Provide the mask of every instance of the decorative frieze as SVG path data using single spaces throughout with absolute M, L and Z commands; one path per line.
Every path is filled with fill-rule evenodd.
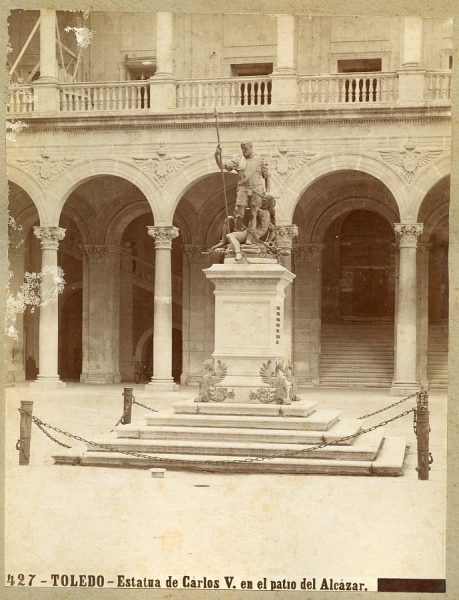
M 169 226 L 147 226 L 148 234 L 155 239 L 155 249 L 172 249 L 172 240 L 179 236 L 179 229 L 176 227 L 171 225 Z
M 49 184 L 53 178 L 62 172 L 72 164 L 76 160 L 64 157 L 62 158 L 53 158 L 48 154 L 42 153 L 38 159 L 16 159 L 17 162 L 25 172 L 32 174 L 38 177 L 45 186 Z
M 167 154 L 167 153 L 162 144 L 156 153 L 157 154 L 150 157 L 133 157 L 135 161 L 140 167 L 143 170 L 153 176 L 157 183 L 162 187 L 165 185 L 172 173 L 173 173 L 184 167 L 184 166 L 190 158 L 192 154 Z
M 411 247 L 416 248 L 418 239 L 423 231 L 423 223 L 394 223 L 394 229 L 398 244 L 399 248 L 407 247 Z
M 54 226 L 40 227 L 42 226 L 34 226 L 33 228 L 35 236 L 39 239 L 41 244 L 41 248 L 45 250 L 58 250 L 59 242 L 64 239 L 65 235 L 66 229 L 60 227 Z
M 388 162 L 398 167 L 401 174 L 407 183 L 411 183 L 415 176 L 416 172 L 419 168 L 428 164 L 440 155 L 443 150 L 437 149 L 429 149 L 423 150 L 417 149 L 414 143 L 409 139 L 402 150 L 380 150 L 379 153 L 382 158 Z

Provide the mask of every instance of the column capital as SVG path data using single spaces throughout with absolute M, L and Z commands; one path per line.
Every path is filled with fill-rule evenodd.
M 84 246 L 85 252 L 90 262 L 95 262 L 103 260 L 108 252 L 109 248 L 105 245 L 95 244 L 85 244 Z
M 423 223 L 394 223 L 394 229 L 398 244 L 399 248 L 406 247 L 411 247 L 416 248 L 418 239 L 423 231 Z
M 179 236 L 179 229 L 172 225 L 167 226 L 147 226 L 148 234 L 155 239 L 155 249 L 172 249 L 172 240 Z
M 206 250 L 206 245 L 196 244 L 186 244 L 184 247 L 184 253 L 189 256 L 191 262 L 207 262 L 210 256 L 201 254 Z
M 65 236 L 66 229 L 56 226 L 34 226 L 33 228 L 35 236 L 40 240 L 42 249 L 57 250 L 59 245 L 59 241 L 63 240 Z
M 289 225 L 278 225 L 275 227 L 276 235 L 276 244 L 279 249 L 286 251 L 290 254 L 292 247 L 293 243 L 293 239 L 297 237 L 299 232 L 297 225 L 293 224 Z
M 325 244 L 319 243 L 311 243 L 307 244 L 295 245 L 292 250 L 295 262 L 296 263 L 304 263 L 311 262 L 316 259 L 321 255 L 324 245 Z
M 426 242 L 421 242 L 417 244 L 417 253 L 423 256 L 428 255 L 433 245 L 432 243 Z

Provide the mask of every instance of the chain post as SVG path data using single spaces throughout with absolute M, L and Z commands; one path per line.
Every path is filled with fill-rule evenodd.
M 20 433 L 19 444 L 19 465 L 28 465 L 30 457 L 31 431 L 33 406 L 33 401 L 21 401 Z
M 429 436 L 430 430 L 429 421 L 428 394 L 427 390 L 423 389 L 417 394 L 417 405 L 415 411 L 415 431 L 417 439 L 417 449 L 418 465 L 416 469 L 418 473 L 418 480 L 428 480 L 429 478 L 430 465 L 432 461 L 429 451 Z
M 131 424 L 131 418 L 133 398 L 133 388 L 125 387 L 122 395 L 124 399 L 123 410 L 123 416 L 121 420 L 121 424 Z

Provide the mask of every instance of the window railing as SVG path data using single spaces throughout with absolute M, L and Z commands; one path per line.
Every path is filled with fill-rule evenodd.
M 299 77 L 299 104 L 304 105 L 327 104 L 353 105 L 394 103 L 398 98 L 398 77 L 396 73 L 354 73 L 315 77 Z

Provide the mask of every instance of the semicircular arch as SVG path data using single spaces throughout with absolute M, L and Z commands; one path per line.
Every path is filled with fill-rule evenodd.
M 89 179 L 100 176 L 114 176 L 127 180 L 139 189 L 145 197 L 151 208 L 155 222 L 164 220 L 165 205 L 160 200 L 161 193 L 155 182 L 138 167 L 125 160 L 117 158 L 95 158 L 91 157 L 70 167 L 51 183 L 49 190 L 55 199 L 54 209 L 58 216 L 70 195 L 80 185 Z
M 47 224 L 47 217 L 45 193 L 43 188 L 36 179 L 13 165 L 9 164 L 7 166 L 7 179 L 22 189 L 30 198 L 37 211 L 41 225 Z
M 280 223 L 291 223 L 296 206 L 302 196 L 309 187 L 321 178 L 339 171 L 357 171 L 373 177 L 380 181 L 390 191 L 398 206 L 401 221 L 405 218 L 410 205 L 404 182 L 398 174 L 384 162 L 373 157 L 360 154 L 349 154 L 345 155 L 335 155 L 325 156 L 300 169 L 285 182 L 282 200 L 279 204 L 278 218 Z

